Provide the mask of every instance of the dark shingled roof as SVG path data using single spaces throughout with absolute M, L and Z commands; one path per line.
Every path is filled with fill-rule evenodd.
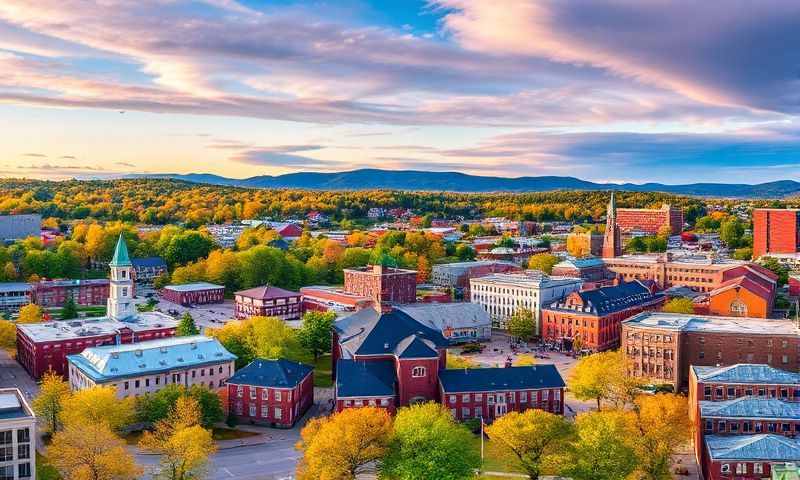
M 293 388 L 300 384 L 305 377 L 314 370 L 311 366 L 289 360 L 281 359 L 277 360 L 257 359 L 238 371 L 227 382 L 231 384 L 242 385 L 249 385 L 272 388 Z
M 396 373 L 393 360 L 356 361 L 352 360 L 339 359 L 336 366 L 336 397 L 383 397 L 395 395 Z
M 649 289 L 639 281 L 622 282 L 618 285 L 603 287 L 597 289 L 575 292 L 569 295 L 578 295 L 587 309 L 584 313 L 589 313 L 599 316 L 603 316 L 640 305 L 662 297 L 663 293 L 652 294 Z M 550 309 L 574 311 L 565 304 L 569 297 L 564 300 L 553 304 Z
M 551 388 L 560 388 L 565 387 L 564 381 L 554 365 L 546 364 L 547 365 L 524 366 L 500 368 L 448 369 L 439 371 L 439 380 L 445 393 L 476 392 L 484 392 L 508 390 L 517 390 Z
M 437 356 L 436 349 L 450 345 L 440 331 L 431 328 L 419 322 L 404 312 L 396 309 L 382 314 L 373 309 L 364 309 L 336 322 L 335 328 L 339 338 L 339 343 L 348 355 L 373 355 L 392 354 L 409 358 L 433 357 Z

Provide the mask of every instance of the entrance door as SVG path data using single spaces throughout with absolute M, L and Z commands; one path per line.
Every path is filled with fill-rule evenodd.
M 507 409 L 506 396 L 505 394 L 497 394 L 496 398 L 495 409 L 495 418 L 499 418 L 507 413 Z

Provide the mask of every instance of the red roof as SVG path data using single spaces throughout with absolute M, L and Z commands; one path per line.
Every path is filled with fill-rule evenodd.
M 716 289 L 708 293 L 710 297 L 723 292 L 732 288 L 743 288 L 764 299 L 770 301 L 772 294 L 771 290 L 756 281 L 755 281 L 747 276 L 741 276 L 725 282 Z
M 266 300 L 281 298 L 294 297 L 300 296 L 300 293 L 286 290 L 272 286 L 266 285 L 236 292 L 234 294 L 255 299 Z

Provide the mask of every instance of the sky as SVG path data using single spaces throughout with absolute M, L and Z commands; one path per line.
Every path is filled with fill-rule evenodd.
M 360 168 L 411 169 L 516 177 L 546 175 L 571 176 L 600 182 L 751 183 L 797 178 L 800 168 L 800 3 L 796 0 L 735 0 L 700 2 L 693 0 L 102 0 L 2 0 L 0 8 L 0 175 L 7 177 L 62 178 L 113 177 L 131 173 L 211 173 L 238 178 L 306 171 L 340 171 Z

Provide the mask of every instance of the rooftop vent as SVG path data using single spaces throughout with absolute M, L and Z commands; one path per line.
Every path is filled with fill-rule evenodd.
M 168 353 L 168 349 L 165 347 L 161 347 L 160 350 L 161 353 L 164 354 Z
M 183 357 L 178 357 L 177 360 L 178 362 L 182 362 L 184 361 Z
M 144 356 L 143 355 L 143 351 L 141 349 L 137 349 L 135 352 L 135 356 L 140 357 Z
M 193 350 L 197 348 L 197 343 L 195 342 L 191 342 L 190 344 L 190 348 Z
M 112 358 L 117 359 L 119 358 L 119 353 L 117 352 L 112 352 Z

